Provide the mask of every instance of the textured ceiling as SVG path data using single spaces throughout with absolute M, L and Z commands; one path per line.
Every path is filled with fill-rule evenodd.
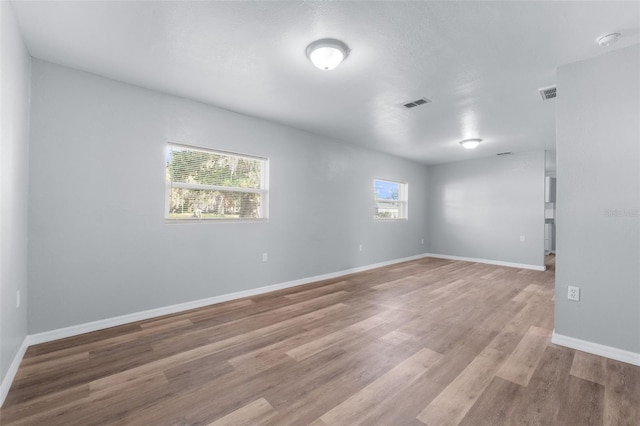
M 28 48 L 32 56 L 122 81 L 223 107 L 429 164 L 493 155 L 499 152 L 555 148 L 555 100 L 541 101 L 537 89 L 555 83 L 555 67 L 640 42 L 640 2 L 525 2 L 390 2 L 251 2 L 127 1 L 41 2 L 27 1 L 13 3 Z M 337 38 L 348 44 L 352 53 L 340 67 L 328 72 L 315 69 L 305 56 L 306 45 L 319 38 Z M 616 45 L 604 48 L 593 42 L 600 34 L 617 31 L 624 35 Z M 475 151 L 463 150 L 458 141 L 476 136 L 485 140 Z M 407 111 L 401 103 L 425 96 L 434 102 Z

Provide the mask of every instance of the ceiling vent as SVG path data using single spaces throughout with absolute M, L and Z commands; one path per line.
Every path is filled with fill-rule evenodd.
M 556 97 L 556 87 L 555 85 L 547 87 L 538 89 L 538 91 L 542 99 L 542 100 L 546 100 L 551 99 Z
M 411 101 L 406 102 L 402 104 L 405 108 L 410 109 L 419 106 L 427 104 L 433 102 L 429 99 L 424 97 L 419 99 Z

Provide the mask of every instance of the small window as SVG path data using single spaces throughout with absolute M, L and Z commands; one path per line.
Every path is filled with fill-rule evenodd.
M 268 192 L 268 163 L 267 159 L 173 144 L 169 144 L 166 159 L 166 179 L 167 185 L 166 218 L 172 220 L 254 220 L 267 218 Z
M 374 179 L 374 199 L 375 203 L 374 214 L 374 219 L 384 220 L 393 219 L 408 219 L 408 184 L 384 180 Z

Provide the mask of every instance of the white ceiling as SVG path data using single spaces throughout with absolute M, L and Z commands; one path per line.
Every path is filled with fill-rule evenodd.
M 537 89 L 555 83 L 555 67 L 640 42 L 640 1 L 615 2 L 524 2 L 419 2 L 247 2 L 125 1 L 43 2 L 27 1 L 13 3 L 28 49 L 34 57 L 274 121 L 429 164 L 493 155 L 499 152 L 555 148 L 555 100 L 541 101 Z M 334 71 L 319 71 L 305 57 L 305 47 L 318 38 L 337 38 L 348 44 L 352 54 Z M 593 42 L 600 34 L 617 31 L 624 35 L 616 45 L 604 48 Z M 475 151 L 463 150 L 458 141 L 476 136 L 485 140 Z M 434 102 L 408 111 L 401 103 L 425 96 Z

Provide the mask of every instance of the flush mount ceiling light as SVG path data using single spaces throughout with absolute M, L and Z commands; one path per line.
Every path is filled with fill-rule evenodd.
M 612 33 L 608 34 L 602 35 L 596 39 L 596 42 L 601 46 L 609 46 L 616 43 L 619 39 L 621 37 L 621 33 Z
M 464 148 L 469 149 L 473 149 L 477 147 L 483 139 L 479 139 L 475 138 L 477 139 L 467 139 L 460 142 L 460 143 Z
M 334 39 L 322 39 L 313 42 L 306 48 L 306 54 L 310 61 L 318 68 L 322 70 L 331 70 L 337 67 L 348 55 L 350 51 L 347 45 L 342 41 Z

